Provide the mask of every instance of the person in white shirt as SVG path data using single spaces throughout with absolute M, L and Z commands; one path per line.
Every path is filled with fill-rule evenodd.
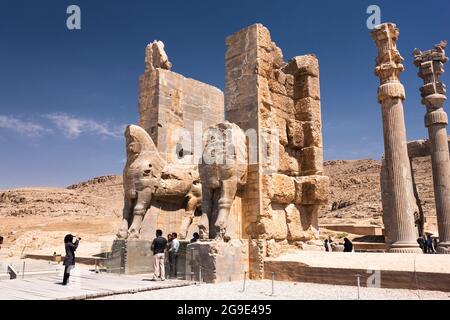
M 180 244 L 179 240 L 177 238 L 177 233 L 173 232 L 175 233 L 172 233 L 173 241 L 172 239 L 171 245 L 169 249 L 169 275 L 172 277 L 177 278 L 177 265 L 178 255 Z

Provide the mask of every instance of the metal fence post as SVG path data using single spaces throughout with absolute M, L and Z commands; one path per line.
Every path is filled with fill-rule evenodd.
M 247 272 L 245 270 L 244 275 L 243 287 L 242 292 L 245 292 L 246 284 L 246 276 Z
M 121 250 L 121 260 L 120 260 L 121 262 L 119 275 L 122 275 L 125 271 L 125 265 L 126 261 L 125 252 L 125 245 L 122 245 Z M 122 265 L 123 262 L 123 267 Z
M 190 269 L 191 279 L 189 280 L 194 281 L 194 248 L 190 248 L 191 250 L 191 255 L 190 268 L 191 270 Z
M 274 293 L 274 284 L 275 276 L 275 272 L 272 272 L 272 292 L 271 294 L 273 297 Z
M 359 301 L 360 297 L 360 274 L 356 274 L 357 282 L 357 298 Z
M 25 267 L 25 261 L 23 261 L 22 275 L 22 279 L 24 279 Z

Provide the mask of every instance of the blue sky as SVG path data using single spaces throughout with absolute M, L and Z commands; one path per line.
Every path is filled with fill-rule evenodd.
M 419 89 L 421 82 L 412 63 L 412 50 L 416 47 L 427 50 L 442 39 L 450 39 L 450 1 L 435 0 L 429 9 L 426 3 L 417 1 L 370 1 L 358 0 L 336 1 L 209 1 L 205 0 L 159 1 L 54 0 L 48 1 L 0 0 L 0 189 L 24 186 L 64 186 L 96 176 L 108 174 L 121 174 L 125 152 L 122 130 L 124 124 L 137 123 L 138 78 L 144 69 L 144 53 L 146 44 L 156 39 L 164 41 L 174 71 L 224 89 L 224 75 L 225 37 L 246 26 L 259 22 L 270 28 L 272 38 L 283 51 L 285 60 L 297 55 L 315 53 L 320 61 L 324 150 L 325 159 L 343 159 L 380 158 L 383 149 L 380 107 L 375 99 L 378 80 L 373 73 L 376 50 L 366 26 L 367 7 L 373 3 L 381 7 L 381 22 L 394 21 L 400 28 L 399 49 L 405 59 L 406 71 L 401 75 L 406 91 L 405 111 L 408 139 L 426 138 L 427 132 L 423 125 L 424 107 L 420 104 Z M 71 31 L 66 28 L 66 8 L 72 4 L 80 5 L 82 30 Z M 450 79 L 448 73 L 441 78 L 449 85 Z

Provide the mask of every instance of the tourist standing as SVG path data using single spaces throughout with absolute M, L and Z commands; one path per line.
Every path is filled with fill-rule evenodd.
M 173 241 L 172 235 L 170 232 L 167 236 L 167 244 L 166 248 L 167 250 L 165 254 L 164 265 L 165 270 L 166 274 L 170 275 L 170 263 L 169 254 L 169 250 L 172 245 L 172 239 Z
M 419 238 L 417 240 L 418 243 L 424 254 L 425 253 L 427 252 L 427 248 L 426 241 L 423 236 L 419 236 Z
M 427 253 L 428 252 L 427 245 L 427 239 L 426 234 L 423 234 L 421 238 L 422 238 L 423 246 L 423 253 Z
M 169 249 L 169 275 L 172 277 L 177 278 L 177 267 L 178 253 L 180 245 L 180 243 L 178 239 L 177 238 L 177 233 L 173 232 L 175 233 L 172 233 L 172 239 L 171 245 Z
M 429 235 L 427 241 L 427 249 L 428 253 L 435 253 L 435 251 L 433 247 L 433 240 L 431 235 Z
M 164 255 L 165 249 L 167 245 L 167 241 L 162 235 L 162 230 L 158 229 L 157 231 L 156 229 L 156 237 L 153 241 L 151 247 L 154 257 L 154 276 L 152 280 L 157 280 L 159 277 L 163 282 L 165 279 L 165 266 L 164 262 L 165 258 Z
M 344 252 L 352 252 L 353 250 L 353 245 L 351 241 L 348 238 L 344 238 Z
M 194 243 L 198 241 L 199 237 L 199 233 L 195 232 L 193 233 L 193 237 L 190 241 L 190 243 Z
M 75 264 L 75 252 L 78 247 L 81 238 L 78 237 L 74 244 L 73 242 L 74 236 L 70 234 L 69 234 L 64 237 L 65 248 L 65 256 L 63 264 L 65 266 L 63 280 L 63 285 L 67 285 L 69 281 L 70 273 L 73 268 L 74 268 Z
M 165 254 L 165 273 L 170 275 L 170 263 L 169 250 L 171 247 L 173 238 L 172 233 L 169 233 L 167 236 L 167 243 L 166 248 L 167 250 Z
M 328 252 L 330 251 L 330 247 L 329 240 L 327 239 L 325 239 L 324 242 L 325 251 Z
M 172 234 L 170 232 L 167 237 L 167 246 L 168 250 L 169 250 L 172 244 L 173 238 Z

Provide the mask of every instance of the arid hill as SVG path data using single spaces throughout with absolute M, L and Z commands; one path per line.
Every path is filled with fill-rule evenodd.
M 61 253 L 64 249 L 62 240 L 65 234 L 70 233 L 82 236 L 82 244 L 79 249 L 80 255 L 88 255 L 98 253 L 102 246 L 112 241 L 121 219 L 123 200 L 122 178 L 118 176 L 103 176 L 64 188 L 25 188 L 0 191 L 0 234 L 5 238 L 0 253 L 0 258 L 8 258 L 15 259 L 23 253 L 37 253 L 50 254 L 54 252 Z
M 321 209 L 320 216 L 320 223 L 364 223 L 382 225 L 382 211 L 379 173 L 381 166 L 380 161 L 372 160 L 334 160 L 336 161 L 325 161 L 325 174 L 330 177 L 331 190 L 330 191 L 330 204 Z M 431 161 L 430 157 L 414 158 L 413 163 L 414 176 L 419 196 L 425 216 L 435 216 L 435 210 L 433 186 L 431 172 Z

